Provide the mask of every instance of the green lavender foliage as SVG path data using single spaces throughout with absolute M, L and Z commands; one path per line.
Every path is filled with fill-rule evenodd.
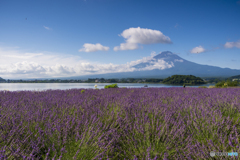
M 207 86 L 200 86 L 197 88 L 207 88 Z
M 214 86 L 219 87 L 232 87 L 240 85 L 238 84 L 240 83 L 236 81 L 232 81 L 228 80 L 227 81 L 223 81 L 219 82 Z
M 110 88 L 120 88 L 116 85 L 118 84 L 110 84 L 112 85 L 108 85 L 104 86 L 105 89 Z

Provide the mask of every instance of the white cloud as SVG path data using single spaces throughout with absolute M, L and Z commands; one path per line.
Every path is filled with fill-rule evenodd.
M 134 61 L 129 62 L 125 64 L 117 65 L 111 63 L 107 64 L 97 64 L 92 62 L 84 61 L 78 56 L 67 54 L 63 54 L 47 52 L 35 53 L 27 53 L 16 50 L 5 50 L 0 47 L 0 77 L 7 79 L 38 78 L 50 78 L 78 76 L 84 75 L 95 74 L 113 73 L 122 72 L 129 72 L 141 70 L 162 69 L 174 67 L 173 63 L 168 63 L 163 60 L 158 60 L 158 61 L 153 58 L 155 56 L 155 52 L 151 52 L 151 56 L 147 57 Z M 147 62 L 151 60 L 154 60 L 151 65 L 141 69 L 137 69 L 132 66 L 143 62 Z
M 82 49 L 79 49 L 79 52 L 88 52 L 103 51 L 108 51 L 109 49 L 109 47 L 105 46 L 103 46 L 99 43 L 94 44 L 86 43 L 84 44 Z
M 75 64 L 87 62 L 83 60 L 81 60 L 79 56 L 77 56 L 66 54 L 48 52 L 36 53 L 31 53 L 19 51 L 14 49 L 15 50 L 6 49 L 0 47 L 0 77 L 19 78 L 17 77 L 32 78 L 38 77 L 40 78 L 56 76 L 62 76 L 68 74 L 66 73 L 73 74 L 74 74 L 72 67 L 73 68 Z
M 0 73 L 5 74 L 9 74 L 7 73 L 14 74 L 21 74 L 38 73 L 43 72 L 46 70 L 43 67 L 36 63 L 32 62 L 22 61 L 24 62 L 18 62 L 14 64 L 10 64 L 10 65 L 11 66 L 7 67 L 0 66 Z
M 201 46 L 200 46 L 198 47 L 193 48 L 190 52 L 193 53 L 199 53 L 207 51 Z
M 113 47 L 115 51 L 120 50 L 129 50 L 138 49 L 137 44 L 146 44 L 163 43 L 168 43 L 168 44 L 172 43 L 169 37 L 166 36 L 161 32 L 157 30 L 146 29 L 138 27 L 139 28 L 130 28 L 123 31 L 120 36 L 121 36 L 126 39 L 126 43 L 121 43 L 120 46 Z
M 122 32 L 121 36 L 127 39 L 126 42 L 129 43 L 137 43 L 144 44 L 161 43 L 171 43 L 171 42 L 170 38 L 162 34 L 163 33 L 157 30 L 145 29 L 139 27 L 137 28 L 131 28 L 127 29 Z
M 151 51 L 151 56 L 147 57 L 142 57 L 144 58 L 134 61 L 129 62 L 131 63 L 127 63 L 127 65 L 132 66 L 134 66 L 140 63 L 145 63 L 150 61 L 151 65 L 148 66 L 144 68 L 140 69 L 136 69 L 136 71 L 147 70 L 158 69 L 162 70 L 163 69 L 174 67 L 174 65 L 172 61 L 170 64 L 165 61 L 163 60 L 165 59 L 158 59 L 158 60 L 154 58 L 153 58 L 156 54 L 157 53 L 153 51 L 152 53 Z
M 151 65 L 149 65 L 146 67 L 142 69 L 138 69 L 141 70 L 147 70 L 160 69 L 161 70 L 174 67 L 174 65 L 172 61 L 170 64 L 163 60 L 164 59 L 159 59 L 155 62 L 151 62 Z
M 76 73 L 73 68 L 73 67 L 66 66 L 64 65 L 57 64 L 54 66 L 46 66 L 44 67 L 46 71 L 45 74 L 48 75 L 63 75 L 61 76 L 74 74 Z
M 178 29 L 180 25 L 177 23 L 176 24 L 174 27 L 177 29 Z
M 138 49 L 138 45 L 134 43 L 121 43 L 120 46 L 116 46 L 114 47 L 114 51 L 123 50 L 133 50 Z
M 226 42 L 224 46 L 226 48 L 231 48 L 235 47 L 240 48 L 240 40 L 237 42 Z
M 44 29 L 51 30 L 51 28 L 44 26 L 42 27 L 46 28 Z
M 154 51 L 151 52 L 151 57 L 152 57 L 156 56 L 156 52 Z
M 39 56 L 44 55 L 41 53 L 34 53 L 36 54 L 32 53 L 25 53 L 22 55 L 2 55 L 5 57 L 15 58 L 24 59 L 28 59 Z
M 145 63 L 149 61 L 153 60 L 153 56 L 149 56 L 151 57 L 144 57 L 141 59 L 134 61 L 129 62 L 131 63 L 127 62 L 127 65 L 132 66 L 136 65 L 140 63 Z

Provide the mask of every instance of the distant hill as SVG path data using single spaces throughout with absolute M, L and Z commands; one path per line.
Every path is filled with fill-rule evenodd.
M 0 82 L 5 81 L 6 81 L 6 80 L 0 77 Z
M 227 68 L 223 68 L 212 66 L 207 65 L 203 65 L 188 61 L 169 51 L 165 51 L 157 55 L 151 59 L 145 62 L 140 63 L 132 67 L 136 69 L 135 71 L 131 72 L 110 73 L 104 74 L 87 75 L 72 77 L 65 77 L 60 79 L 78 79 L 99 78 L 104 78 L 106 79 L 115 78 L 166 78 L 173 75 L 194 75 L 202 78 L 209 77 L 221 77 L 226 78 L 231 76 L 238 75 L 240 74 L 240 70 Z M 162 64 L 169 64 L 167 65 L 171 67 L 164 68 L 161 68 Z M 154 68 L 146 70 L 143 68 Z M 159 66 L 159 69 L 156 69 L 156 66 Z
M 228 78 L 230 79 L 240 79 L 240 75 L 235 75 L 237 76 L 232 76 Z
M 163 80 L 163 83 L 168 84 L 173 84 L 180 85 L 178 84 L 182 85 L 185 84 L 192 85 L 201 84 L 205 84 L 204 80 L 199 77 L 198 77 L 191 75 L 174 75 L 172 76 L 167 78 Z

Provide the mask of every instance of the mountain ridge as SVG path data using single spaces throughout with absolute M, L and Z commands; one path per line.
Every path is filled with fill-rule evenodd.
M 197 63 L 186 60 L 175 54 L 169 51 L 164 51 L 157 55 L 156 55 L 146 62 L 144 62 L 137 64 L 133 66 L 132 67 L 136 69 L 139 69 L 139 71 L 128 72 L 110 73 L 103 74 L 87 75 L 82 76 L 68 77 L 68 79 L 71 78 L 76 79 L 85 78 L 166 78 L 173 75 L 192 75 L 200 77 L 228 77 L 238 75 L 240 74 L 240 70 L 227 68 L 223 68 L 214 66 L 198 64 Z M 154 63 L 159 64 L 157 62 L 168 64 L 173 66 L 168 68 L 163 69 L 141 70 L 142 69 L 146 67 L 153 66 Z
M 210 77 L 229 77 L 237 75 L 240 75 L 240 70 L 227 68 L 223 68 L 214 66 L 198 64 L 197 63 L 186 60 L 175 54 L 169 51 L 165 51 L 152 57 L 151 58 L 133 66 L 131 67 L 135 68 L 135 71 L 131 72 L 106 73 L 104 74 L 85 75 L 79 76 L 63 77 L 59 77 L 56 79 L 78 79 L 99 78 L 103 78 L 107 79 L 116 78 L 118 79 L 123 78 L 166 78 L 173 75 L 192 75 L 203 78 Z M 150 70 L 147 69 L 150 68 Z

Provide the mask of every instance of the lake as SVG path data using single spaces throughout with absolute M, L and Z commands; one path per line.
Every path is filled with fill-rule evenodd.
M 49 90 L 49 89 L 53 90 L 57 90 L 76 89 L 92 89 L 96 88 L 93 86 L 97 85 L 97 88 L 102 89 L 103 89 L 105 85 L 115 84 L 113 83 L 0 83 L 0 90 L 18 91 L 23 90 L 34 90 L 38 91 Z M 131 88 L 141 88 L 145 86 L 143 85 L 148 85 L 148 89 L 150 87 L 158 87 L 156 88 L 165 87 L 184 87 L 181 85 L 175 85 L 157 84 L 153 84 L 135 83 L 117 83 L 120 88 L 124 87 Z M 205 85 L 188 86 L 191 87 L 206 86 L 215 85 L 213 84 L 203 84 Z

